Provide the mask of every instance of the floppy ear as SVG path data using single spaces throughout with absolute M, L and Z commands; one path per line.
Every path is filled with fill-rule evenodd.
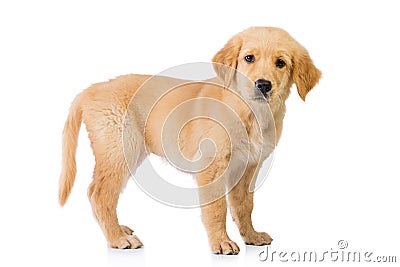
M 218 51 L 216 55 L 212 58 L 212 62 L 218 64 L 213 64 L 213 67 L 218 77 L 224 81 L 225 86 L 229 86 L 230 83 L 234 76 L 236 68 L 237 68 L 238 60 L 239 53 L 242 45 L 242 40 L 237 36 L 235 36 L 230 39 L 220 51 Z
M 293 61 L 293 79 L 296 85 L 299 95 L 304 102 L 306 97 L 306 96 L 311 89 L 317 84 L 321 76 L 321 72 L 314 65 L 311 59 L 307 50 L 299 45 L 299 48 L 295 50 Z

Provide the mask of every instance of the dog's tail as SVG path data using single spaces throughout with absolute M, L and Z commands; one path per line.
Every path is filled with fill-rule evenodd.
M 62 207 L 65 204 L 69 196 L 73 186 L 75 180 L 76 172 L 76 160 L 75 158 L 78 139 L 82 119 L 81 100 L 82 96 L 80 93 L 74 100 L 71 105 L 68 117 L 65 123 L 63 132 L 62 145 L 62 169 L 59 182 L 59 202 Z

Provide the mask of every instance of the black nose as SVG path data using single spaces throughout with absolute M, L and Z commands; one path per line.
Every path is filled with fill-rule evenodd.
M 255 81 L 255 87 L 259 90 L 265 95 L 272 89 L 272 85 L 271 81 L 263 79 L 259 79 Z

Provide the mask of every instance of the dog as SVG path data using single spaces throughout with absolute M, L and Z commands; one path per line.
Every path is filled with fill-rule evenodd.
M 266 232 L 257 232 L 253 227 L 251 217 L 253 206 L 254 182 L 263 161 L 272 153 L 280 138 L 286 109 L 285 102 L 289 95 L 291 86 L 295 83 L 300 98 L 305 101 L 306 95 L 319 81 L 322 73 L 315 66 L 306 49 L 282 29 L 270 27 L 251 27 L 233 36 L 211 60 L 217 76 L 205 82 L 191 82 L 164 76 L 138 75 L 134 74 L 121 76 L 107 82 L 95 84 L 77 95 L 72 104 L 63 131 L 62 173 L 60 177 L 59 200 L 61 206 L 65 205 L 73 186 L 76 174 L 75 157 L 81 122 L 85 122 L 95 159 L 93 180 L 88 189 L 88 196 L 95 216 L 111 248 L 130 249 L 142 247 L 142 243 L 129 227 L 119 224 L 116 212 L 119 195 L 129 178 L 149 153 L 178 161 L 196 162 L 200 167 L 193 173 L 199 187 L 208 189 L 199 191 L 202 219 L 207 233 L 211 251 L 216 254 L 239 254 L 239 246 L 229 238 L 226 230 L 227 196 L 232 216 L 245 243 L 258 246 L 272 243 L 272 239 Z M 198 144 L 205 140 L 212 140 L 212 145 L 205 148 Z M 223 126 L 210 116 L 218 117 Z M 193 115 L 196 119 L 191 120 L 187 117 Z M 178 108 L 183 108 L 180 112 L 173 112 Z

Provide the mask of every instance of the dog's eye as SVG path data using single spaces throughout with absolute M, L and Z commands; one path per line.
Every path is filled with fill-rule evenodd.
M 285 61 L 281 59 L 277 59 L 275 63 L 276 67 L 281 68 L 285 67 L 286 66 L 286 62 Z
M 255 59 L 254 55 L 246 55 L 244 58 L 247 63 L 252 63 L 256 60 Z

